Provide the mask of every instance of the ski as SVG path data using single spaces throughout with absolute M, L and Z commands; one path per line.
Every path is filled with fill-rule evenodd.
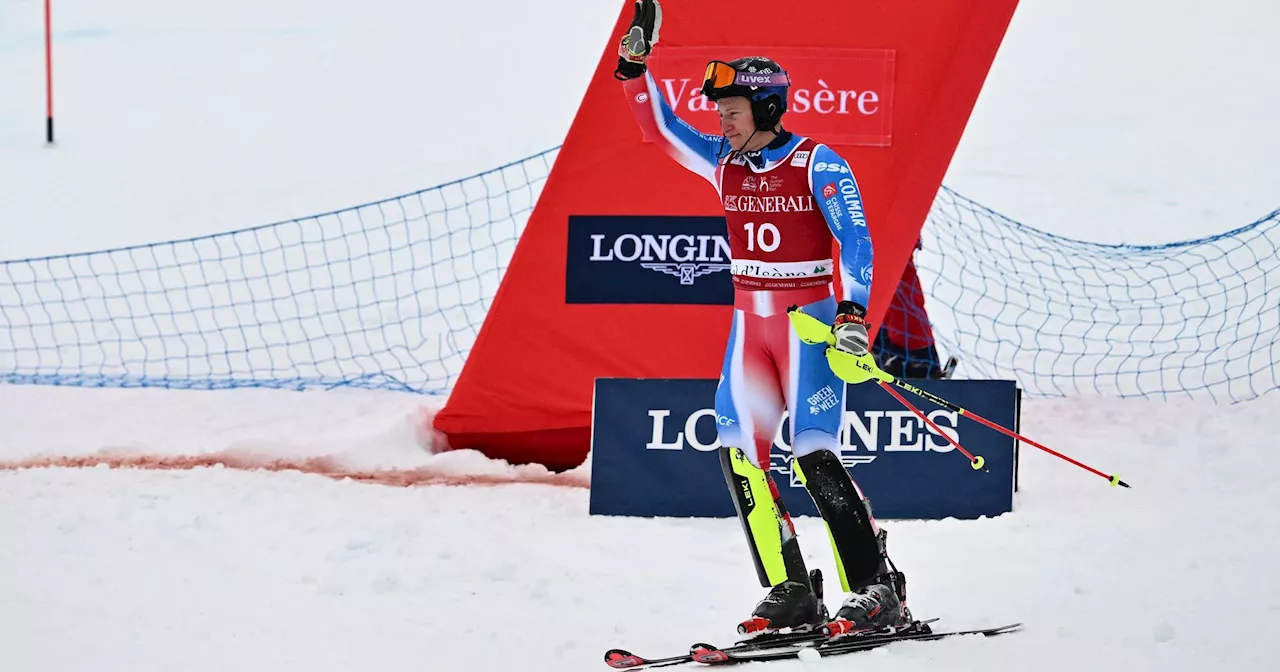
M 606 664 L 615 669 L 649 669 L 693 662 L 704 652 L 712 652 L 735 653 L 767 649 L 809 642 L 821 642 L 827 638 L 820 628 L 801 632 L 763 634 L 722 649 L 703 643 L 697 643 L 691 646 L 689 652 L 685 654 L 660 658 L 643 658 L 623 649 L 612 649 L 606 652 L 604 657 Z
M 605 662 L 614 669 L 650 669 L 694 662 L 709 664 L 732 662 L 730 656 L 758 651 L 774 651 L 791 646 L 808 647 L 815 645 L 831 646 L 836 643 L 849 641 L 856 637 L 859 642 L 869 642 L 882 637 L 890 638 L 901 635 L 905 632 L 917 632 L 918 628 L 939 620 L 934 618 L 916 622 L 895 633 L 864 633 L 853 635 L 845 635 L 829 638 L 821 628 L 798 632 L 762 634 L 736 643 L 732 646 L 721 648 L 705 643 L 694 643 L 686 654 L 659 658 L 646 658 L 622 649 L 611 649 L 604 654 Z
M 724 655 L 713 658 L 707 657 L 706 662 L 713 664 L 738 663 L 745 662 L 774 660 L 802 657 L 802 652 L 811 651 L 819 657 L 839 655 L 874 649 L 897 642 L 910 641 L 932 641 L 954 636 L 969 635 L 995 636 L 1016 631 L 1022 627 L 1022 623 L 1013 623 L 1003 626 L 959 631 L 925 632 L 902 634 L 859 636 L 839 639 L 814 645 L 785 645 L 753 651 L 735 651 L 727 650 L 719 651 Z

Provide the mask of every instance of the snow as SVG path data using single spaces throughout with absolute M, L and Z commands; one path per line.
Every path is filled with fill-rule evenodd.
M 761 598 L 736 520 L 606 519 L 587 515 L 589 464 L 565 475 L 495 462 L 471 452 L 438 453 L 420 429 L 442 399 L 384 392 L 122 390 L 0 385 L 0 644 L 6 672 L 61 670 L 328 670 L 603 669 L 602 651 L 619 645 L 646 656 L 684 650 L 692 641 L 732 642 L 734 625 Z M 59 142 L 44 147 L 40 0 L 8 0 L 0 15 L 0 258 L 57 254 L 193 236 L 312 214 L 430 186 L 532 154 L 560 143 L 616 15 L 617 4 L 588 2 L 423 4 L 235 0 L 204 6 L 148 0 L 54 2 Z M 1280 615 L 1280 586 L 1271 563 L 1279 537 L 1269 497 L 1280 463 L 1271 447 L 1280 396 L 1229 406 L 1189 401 L 1066 399 L 1024 401 L 1023 433 L 1134 484 L 1126 491 L 1044 453 L 1024 448 L 1015 513 L 980 521 L 887 521 L 895 560 L 909 576 L 912 609 L 951 629 L 1024 621 L 1025 630 L 1005 637 L 896 645 L 852 658 L 774 663 L 766 669 L 967 670 L 1149 670 L 1268 669 L 1280 649 L 1260 633 Z M 1260 0 L 1216 3 L 1022 2 L 946 179 L 951 188 L 1037 228 L 1092 241 L 1156 243 L 1221 232 L 1254 220 L 1280 204 L 1272 163 L 1280 148 L 1274 117 L 1280 93 L 1270 43 L 1280 7 Z M 836 576 L 820 520 L 797 521 L 810 565 Z
M 21 541 L 0 545 L 0 643 L 10 670 L 309 670 L 506 669 L 514 656 L 526 670 L 603 670 L 602 651 L 620 645 L 646 656 L 682 650 L 694 641 L 733 641 L 732 627 L 760 596 L 736 521 L 588 517 L 586 489 L 545 485 L 385 487 L 296 472 L 266 473 L 201 466 L 177 472 L 101 468 L 0 471 L 0 538 Z M 1280 398 L 1226 407 L 1136 400 L 1031 400 L 1025 405 L 1024 431 L 1055 449 L 1121 474 L 1134 488 L 1122 490 L 1042 452 L 1025 450 L 1015 513 L 977 521 L 886 521 L 894 556 L 908 576 L 912 609 L 954 629 L 1024 621 L 1024 631 L 996 639 L 903 644 L 858 657 L 859 670 L 1155 670 L 1266 669 L 1280 647 L 1262 633 L 1280 610 L 1280 589 L 1272 565 L 1278 528 L 1267 502 L 1280 467 L 1264 431 L 1280 408 Z M 820 521 L 803 517 L 797 522 L 808 562 L 834 578 L 834 565 Z M 221 442 L 261 432 L 264 415 L 248 418 L 239 432 L 224 418 Z M 239 411 L 231 393 L 207 395 L 209 419 Z M 819 669 L 844 669 L 854 661 L 839 658 L 811 663 Z M 39 446 L 40 434 L 24 429 L 22 443 Z M 781 672 L 806 662 L 770 663 Z M 7 438 L 4 455 L 22 454 Z

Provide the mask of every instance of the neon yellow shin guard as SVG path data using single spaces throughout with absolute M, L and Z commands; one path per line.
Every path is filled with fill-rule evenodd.
M 740 448 L 720 448 L 721 463 L 734 504 L 745 533 L 761 585 L 771 587 L 789 579 L 806 582 L 808 578 L 797 539 L 783 503 L 776 498 L 767 473 L 751 463 Z

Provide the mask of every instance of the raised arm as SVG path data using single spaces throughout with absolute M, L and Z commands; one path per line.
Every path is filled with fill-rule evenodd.
M 642 77 L 624 80 L 623 87 L 628 99 L 630 107 L 646 139 L 655 144 L 684 167 L 708 180 L 714 186 L 719 186 L 716 173 L 724 142 L 723 138 L 702 133 L 677 116 L 666 100 L 651 73 L 646 72 Z
M 615 77 L 623 81 L 623 87 L 630 108 L 640 126 L 645 139 L 655 144 L 684 167 L 701 176 L 719 189 L 717 170 L 723 139 L 717 136 L 703 134 L 678 117 L 665 99 L 652 75 L 648 71 L 646 61 L 653 48 L 658 42 L 662 19 L 662 9 L 657 0 L 633 0 L 635 15 L 627 32 L 619 39 L 618 62 Z

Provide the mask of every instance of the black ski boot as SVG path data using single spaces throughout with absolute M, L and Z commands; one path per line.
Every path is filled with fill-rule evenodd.
M 788 580 L 773 586 L 768 595 L 757 604 L 751 618 L 738 626 L 738 634 L 768 634 L 786 630 L 794 632 L 807 630 L 823 625 L 828 619 L 828 612 L 823 601 L 821 570 L 815 569 L 809 572 L 808 582 Z
M 877 575 L 852 586 L 851 592 L 838 610 L 834 619 L 824 627 L 824 632 L 830 637 L 854 634 L 897 632 L 911 628 L 915 622 L 906 603 L 906 576 L 895 568 L 885 553 Z M 878 540 L 883 552 L 887 531 L 881 530 Z

